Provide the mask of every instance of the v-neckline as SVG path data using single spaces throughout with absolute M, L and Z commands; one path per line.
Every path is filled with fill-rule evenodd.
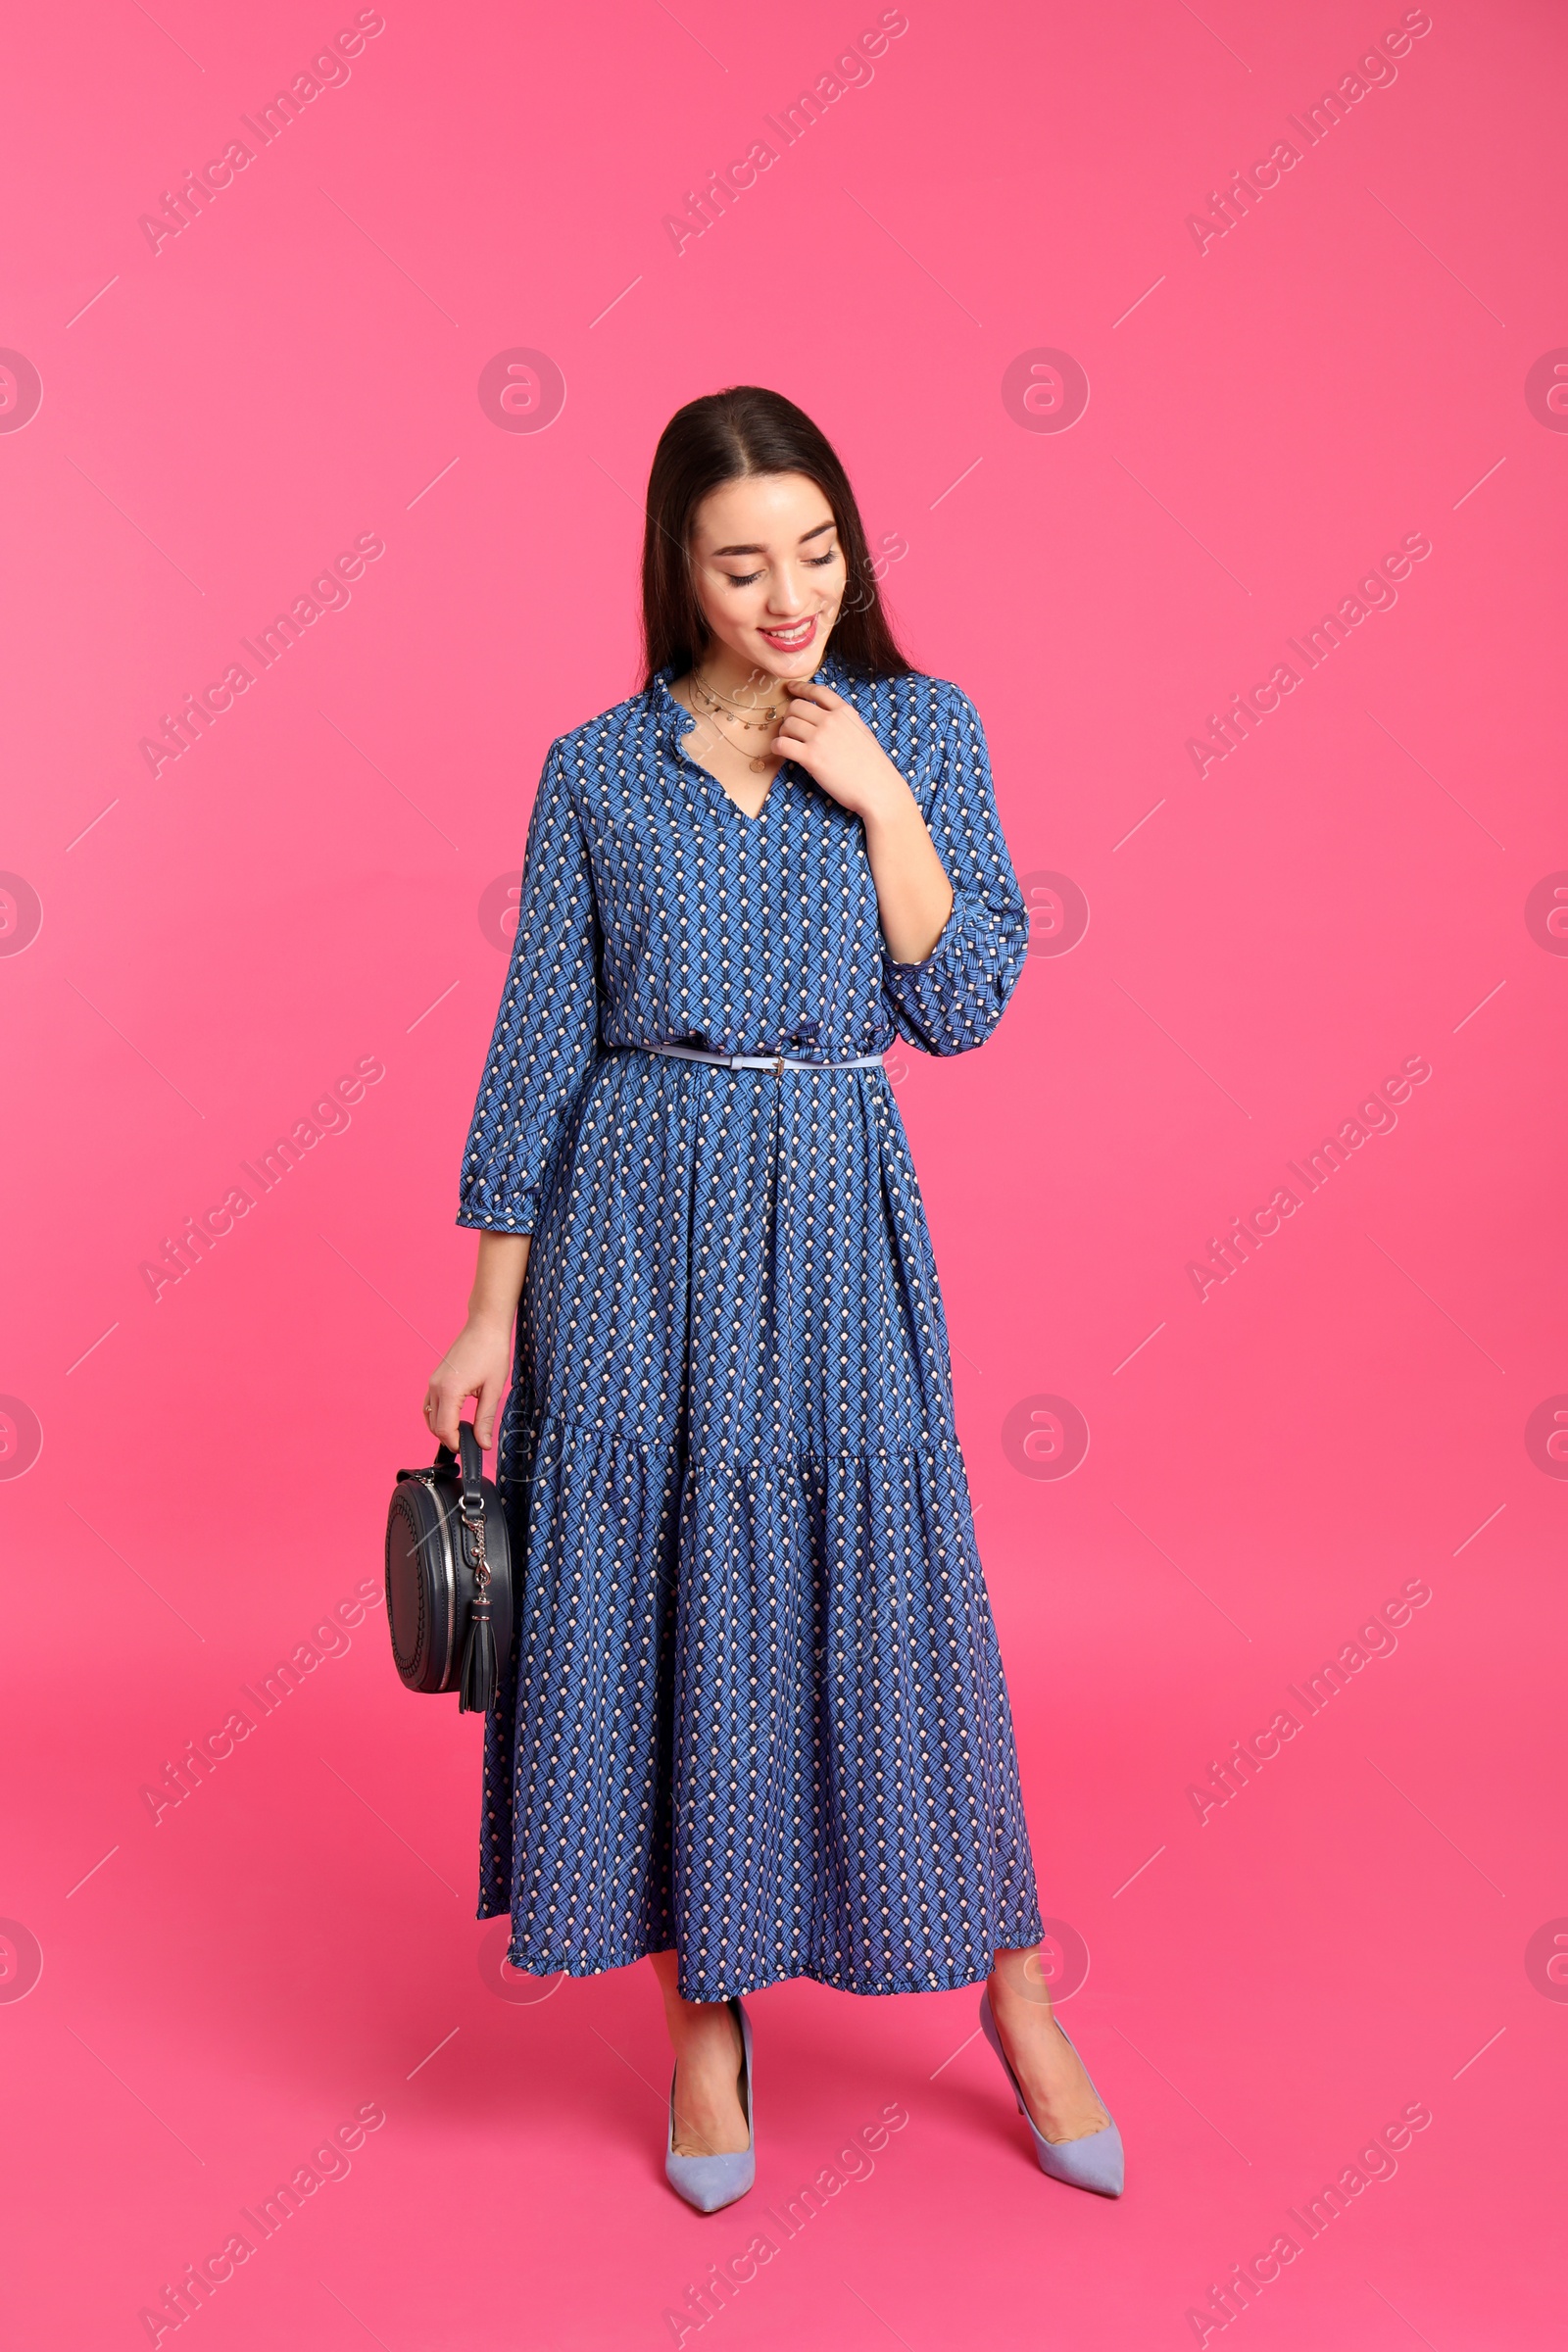
M 695 727 L 698 719 L 673 693 L 674 674 L 672 665 L 667 665 L 658 673 L 660 685 L 678 721 L 674 739 L 676 754 L 703 777 L 721 820 L 727 812 L 748 830 L 760 830 L 767 820 L 768 814 L 779 795 L 779 786 L 797 763 L 786 758 L 775 771 L 761 805 L 754 816 L 743 808 L 724 788 L 717 777 L 685 750 L 685 738 Z M 826 652 L 815 675 L 836 688 L 841 685 L 831 655 Z
M 747 810 L 730 795 L 715 775 L 685 749 L 685 738 L 697 727 L 697 718 L 673 693 L 673 678 L 663 680 L 665 692 L 681 722 L 677 727 L 675 741 L 678 755 L 700 773 L 726 809 L 748 827 L 760 828 L 763 823 L 784 771 L 793 764 L 788 759 L 782 760 L 771 778 L 759 809 L 754 813 Z

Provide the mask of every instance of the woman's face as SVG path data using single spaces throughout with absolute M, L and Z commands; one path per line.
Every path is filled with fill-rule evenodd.
M 805 474 L 754 474 L 727 482 L 707 496 L 697 511 L 692 541 L 693 573 L 699 602 L 712 638 L 699 665 L 721 673 L 726 650 L 747 672 L 758 669 L 777 678 L 808 678 L 817 668 L 845 592 L 846 568 L 831 507 L 822 490 Z

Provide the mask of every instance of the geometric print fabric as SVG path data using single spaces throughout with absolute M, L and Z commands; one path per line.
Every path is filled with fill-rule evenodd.
M 589 1975 L 672 1946 L 684 1997 L 712 2001 L 798 1974 L 866 1994 L 965 1985 L 1042 1932 L 1007 1697 L 954 1420 L 949 1342 L 924 1212 L 900 1110 L 881 1070 L 732 1071 L 639 1051 L 660 1042 L 829 1060 L 884 1052 L 896 1035 L 939 1056 L 977 1048 L 994 1029 L 1024 965 L 1028 918 L 999 824 L 981 722 L 956 687 L 922 675 L 862 681 L 828 656 L 816 675 L 856 705 L 916 795 L 956 898 L 933 955 L 911 966 L 887 956 L 860 822 L 786 761 L 753 820 L 681 747 L 693 720 L 669 692 L 671 674 L 551 746 L 528 829 L 518 924 L 463 1164 L 459 1224 L 533 1236 L 498 1461 L 518 1584 L 517 1629 L 486 1729 L 479 1917 L 510 1915 L 515 1968 Z

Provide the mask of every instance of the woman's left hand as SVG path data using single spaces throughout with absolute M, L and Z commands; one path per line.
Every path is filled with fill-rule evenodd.
M 813 680 L 785 681 L 791 704 L 769 747 L 797 763 L 838 803 L 864 818 L 882 813 L 908 796 L 908 787 L 873 733 L 852 705 L 827 685 Z

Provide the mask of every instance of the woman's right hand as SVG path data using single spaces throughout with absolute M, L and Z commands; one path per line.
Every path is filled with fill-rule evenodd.
M 423 1412 L 432 1436 L 457 1452 L 463 1404 L 469 1396 L 475 1397 L 474 1432 L 482 1450 L 489 1451 L 495 1443 L 497 1418 L 511 1371 L 513 1331 L 530 1248 L 530 1238 L 481 1232 L 477 1267 L 466 1323 L 429 1379 Z

